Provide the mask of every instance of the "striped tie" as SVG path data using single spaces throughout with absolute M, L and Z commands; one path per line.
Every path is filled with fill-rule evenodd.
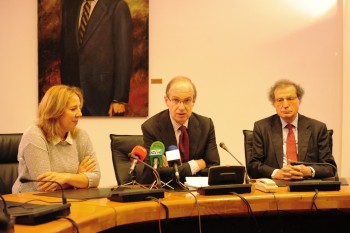
M 84 5 L 83 8 L 82 16 L 81 18 L 79 30 L 79 40 L 80 44 L 82 44 L 83 38 L 85 33 L 89 18 L 90 14 L 91 5 L 89 0 L 87 0 Z

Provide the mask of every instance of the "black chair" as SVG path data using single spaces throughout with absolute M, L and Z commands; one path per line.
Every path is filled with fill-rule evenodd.
M 20 133 L 16 134 L 0 134 L 0 194 L 8 194 L 12 193 L 12 187 L 18 176 L 18 162 L 17 158 L 18 154 L 18 147 L 23 134 Z
M 243 130 L 244 140 L 245 158 L 246 162 L 246 166 L 247 166 L 249 161 L 252 156 L 253 140 L 253 131 L 251 130 Z M 332 152 L 333 144 L 333 137 L 332 139 L 333 134 L 333 130 L 331 129 L 329 129 L 328 132 L 329 144 L 331 152 Z
M 137 145 L 143 145 L 143 135 L 120 135 L 110 134 L 112 158 L 116 179 L 119 185 L 123 185 L 134 181 L 138 182 L 141 178 L 141 176 L 144 166 L 143 164 L 137 164 L 135 171 L 135 177 L 131 176 L 129 172 L 131 164 L 131 161 L 128 155 L 133 149 Z M 135 180 L 132 179 L 135 178 Z

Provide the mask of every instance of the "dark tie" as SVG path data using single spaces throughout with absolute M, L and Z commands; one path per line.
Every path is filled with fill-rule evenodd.
M 286 150 L 287 158 L 287 162 L 288 166 L 290 164 L 289 160 L 297 161 L 298 159 L 297 154 L 296 143 L 295 136 L 293 130 L 293 125 L 291 124 L 287 124 L 287 127 L 289 131 L 287 137 L 287 146 Z
M 90 0 L 87 0 L 84 5 L 83 7 L 82 16 L 80 21 L 79 34 L 79 40 L 80 44 L 82 44 L 83 38 L 85 33 L 89 18 L 90 12 L 91 7 Z
M 179 129 L 181 132 L 179 139 L 179 148 L 182 158 L 181 158 L 183 162 L 187 162 L 189 159 L 189 138 L 186 127 L 182 125 Z

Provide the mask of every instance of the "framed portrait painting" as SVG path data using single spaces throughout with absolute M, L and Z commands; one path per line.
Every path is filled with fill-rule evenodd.
M 103 116 L 144 117 L 148 116 L 148 81 L 149 77 L 148 34 L 149 4 L 147 0 L 38 0 L 38 63 L 39 75 L 38 79 L 39 101 L 47 90 L 54 85 L 62 84 L 80 87 L 84 95 L 83 116 Z

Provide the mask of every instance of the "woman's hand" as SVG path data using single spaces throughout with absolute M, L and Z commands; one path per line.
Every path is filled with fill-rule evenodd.
M 81 162 L 78 169 L 78 173 L 89 172 L 93 171 L 95 170 L 96 162 L 91 156 L 85 156 L 85 157 Z
M 57 183 L 61 184 L 62 185 L 66 184 L 69 179 L 71 174 L 67 173 L 48 172 L 45 172 L 37 177 L 37 180 L 41 181 L 42 180 L 51 181 L 55 181 L 58 183 L 52 182 L 38 182 L 38 186 L 40 191 L 53 191 L 57 189 L 60 189 L 60 187 Z

